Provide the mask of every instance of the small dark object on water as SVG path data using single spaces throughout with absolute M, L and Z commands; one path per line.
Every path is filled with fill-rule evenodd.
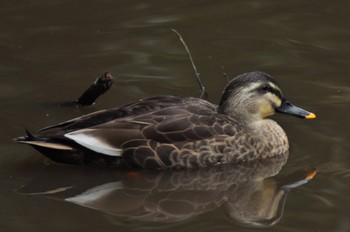
M 104 94 L 105 92 L 109 90 L 113 83 L 113 78 L 111 74 L 112 73 L 106 72 L 101 77 L 97 78 L 95 82 L 75 101 L 80 105 L 84 106 L 88 105 L 92 105 L 100 95 Z

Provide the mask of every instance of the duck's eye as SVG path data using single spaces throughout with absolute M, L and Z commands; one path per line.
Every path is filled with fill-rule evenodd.
M 272 88 L 268 85 L 265 85 L 259 88 L 259 92 L 263 93 L 272 92 Z

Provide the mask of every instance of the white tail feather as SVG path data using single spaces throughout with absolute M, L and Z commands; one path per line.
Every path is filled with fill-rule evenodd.
M 44 147 L 53 149 L 62 150 L 73 150 L 73 148 L 72 147 L 61 144 L 48 142 L 42 141 L 18 141 L 16 142 L 22 143 Z

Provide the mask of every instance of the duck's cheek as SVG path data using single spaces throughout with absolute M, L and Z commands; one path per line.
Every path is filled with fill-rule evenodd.
M 268 117 L 274 114 L 275 112 L 275 111 L 269 102 L 264 102 L 262 104 L 261 102 L 259 109 L 260 115 L 263 119 L 264 118 Z

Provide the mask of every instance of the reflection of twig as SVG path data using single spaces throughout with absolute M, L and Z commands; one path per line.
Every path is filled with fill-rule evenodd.
M 197 81 L 200 87 L 202 92 L 201 93 L 200 98 L 201 98 L 206 95 L 207 95 L 207 93 L 203 84 L 202 80 L 200 78 L 200 74 L 197 70 L 192 57 L 190 52 L 187 46 L 180 33 L 175 30 L 176 29 L 171 29 L 173 32 L 177 34 L 187 53 L 191 62 L 192 66 L 196 76 Z

